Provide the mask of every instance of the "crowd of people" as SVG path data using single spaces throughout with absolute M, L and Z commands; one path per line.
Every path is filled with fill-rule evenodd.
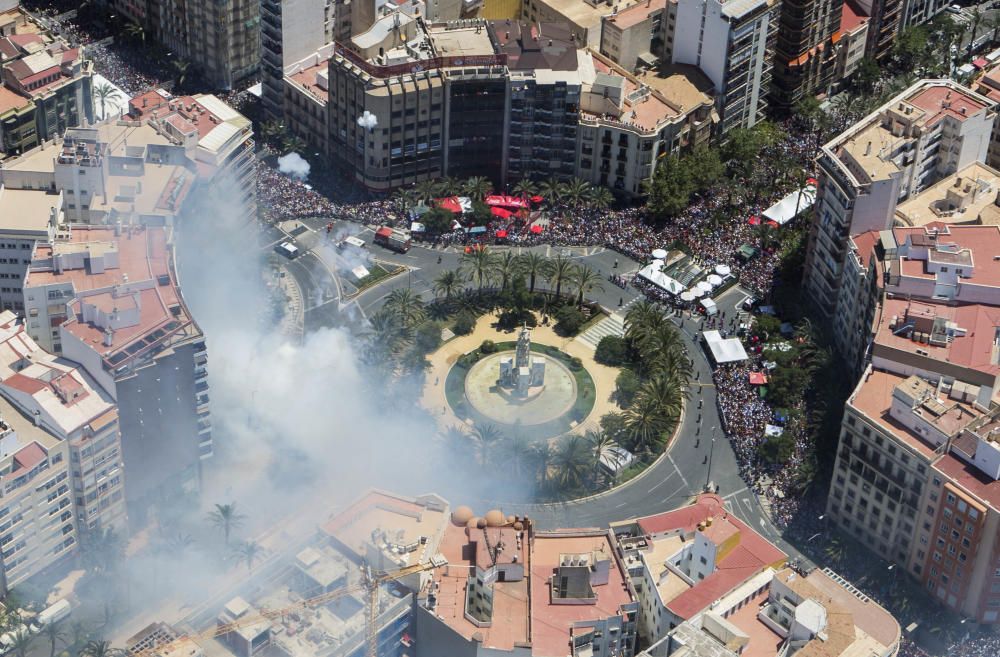
M 257 172 L 257 201 L 259 210 L 266 221 L 275 222 L 312 217 L 330 217 L 337 213 L 338 207 L 324 196 L 309 188 L 302 182 L 279 172 L 259 159 L 256 164 Z

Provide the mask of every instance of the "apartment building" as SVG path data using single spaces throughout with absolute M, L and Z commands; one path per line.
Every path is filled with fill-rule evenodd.
M 81 48 L 70 48 L 65 41 L 52 35 L 16 5 L 0 14 L 0 154 L 19 154 L 61 134 L 67 129 L 92 122 L 95 118 L 92 88 L 93 67 Z
M 961 369 L 917 352 L 929 353 L 918 346 L 909 351 L 897 345 L 896 359 L 882 358 L 866 371 L 846 407 L 827 515 L 839 526 L 885 558 L 900 564 L 940 603 L 980 623 L 996 624 L 1000 610 L 1000 596 L 997 573 L 1000 563 L 997 493 L 1000 488 L 1000 453 L 995 436 L 997 409 L 992 400 L 993 387 L 963 380 Z M 916 368 L 906 361 L 907 353 L 923 359 Z M 975 374 L 977 369 L 967 367 L 964 375 Z
M 899 203 L 972 164 L 986 160 L 995 113 L 992 101 L 953 82 L 925 80 L 917 83 L 852 127 L 823 146 L 818 161 L 819 177 L 816 207 L 808 245 L 805 285 L 821 318 L 830 319 L 835 311 L 848 250 L 848 238 L 865 232 L 886 230 L 891 226 Z
M 286 68 L 282 85 L 283 98 L 281 115 L 287 128 L 305 141 L 315 152 L 330 153 L 329 141 L 331 132 L 329 128 L 329 78 L 330 60 L 335 44 L 330 43 L 315 52 Z
M 921 24 L 929 21 L 951 4 L 946 0 L 905 0 L 902 13 L 901 25 L 901 29 L 912 26 Z
M 195 168 L 198 178 L 201 195 L 217 201 L 221 199 L 248 224 L 256 220 L 256 174 L 253 130 L 251 121 L 212 94 L 178 97 L 157 89 L 130 99 L 128 117 L 131 121 L 148 122 L 159 135 L 167 139 L 171 145 L 182 147 L 187 169 Z M 179 199 L 186 181 L 186 176 L 167 193 L 168 197 L 176 194 L 175 200 Z M 153 156 L 152 161 L 159 164 L 166 164 L 165 158 Z
M 779 112 L 789 113 L 800 100 L 806 97 L 827 93 L 834 82 L 836 58 L 835 39 L 839 39 L 838 31 L 842 14 L 843 0 L 786 0 L 781 3 L 780 15 L 774 52 L 773 79 L 769 104 Z
M 35 189 L 23 189 L 10 186 L 0 178 L 0 255 L 0 304 L 3 310 L 13 310 L 20 314 L 25 310 L 22 288 L 31 260 L 32 249 L 37 242 L 50 240 L 64 221 L 64 195 L 46 186 Z
M 592 83 L 584 84 L 579 123 L 579 150 L 576 156 L 576 177 L 610 188 L 623 195 L 640 196 L 646 183 L 651 180 L 657 163 L 662 158 L 709 142 L 720 118 L 714 108 L 711 83 L 696 69 L 683 67 L 669 71 L 648 71 L 639 76 L 632 75 L 593 52 L 594 77 Z
M 648 68 L 657 66 L 659 56 L 663 54 L 663 42 L 668 14 L 668 0 L 647 0 L 632 5 L 602 18 L 600 52 L 628 71 L 635 71 L 639 66 Z
M 537 531 L 528 518 L 514 518 L 494 509 L 477 518 L 467 506 L 455 508 L 437 546 L 444 564 L 431 571 L 430 595 L 420 600 L 416 610 L 417 657 L 499 655 L 555 657 L 605 654 L 629 657 L 634 654 L 639 608 L 634 590 L 615 548 L 611 532 L 596 530 Z
M 834 79 L 838 88 L 842 87 L 844 82 L 856 71 L 859 64 L 865 56 L 866 52 L 870 18 L 861 8 L 854 4 L 853 0 L 845 0 L 839 29 L 841 36 L 837 44 L 837 58 Z
M 690 0 L 677 0 L 674 15 L 667 23 L 668 36 L 666 49 L 672 63 L 698 67 L 714 84 L 716 107 L 720 116 L 719 130 L 722 134 L 735 127 L 751 127 L 764 118 L 771 81 L 771 72 L 778 17 L 778 4 L 772 0 L 748 0 L 737 2 Z
M 0 312 L 0 410 L 2 426 L 0 448 L 4 486 L 0 499 L 0 567 L 3 571 L 3 585 L 9 587 L 30 578 L 61 559 L 77 553 L 78 542 L 90 532 L 112 528 L 121 531 L 125 524 L 124 480 L 117 410 L 113 400 L 85 371 L 73 363 L 45 352 L 27 335 L 26 323 L 10 311 Z
M 352 38 L 352 49 L 334 47 L 326 80 L 318 63 L 293 74 L 286 87 L 290 104 L 299 107 L 292 113 L 306 135 L 320 123 L 308 117 L 326 99 L 329 111 L 327 148 L 332 160 L 370 189 L 385 190 L 454 172 L 488 177 L 498 185 L 524 178 L 583 178 L 630 196 L 642 194 L 643 183 L 651 179 L 656 157 L 707 141 L 718 118 L 705 77 L 691 67 L 633 76 L 596 52 L 578 47 L 570 31 L 562 24 L 525 24 L 509 20 L 425 24 L 400 10 L 383 16 L 370 32 Z
M 636 4 L 646 4 L 647 0 L 628 1 L 617 3 L 610 0 L 526 0 L 521 5 L 521 21 L 528 23 L 563 23 L 568 25 L 578 47 L 589 47 L 597 51 L 602 45 L 602 25 L 605 19 Z
M 905 0 L 850 0 L 857 3 L 856 8 L 852 7 L 851 11 L 860 12 L 869 17 L 869 23 L 867 37 L 866 56 L 881 64 L 887 61 L 892 55 L 894 42 L 902 26 Z M 849 4 L 849 0 L 844 0 L 845 12 Z
M 192 212 L 205 199 L 239 185 L 246 186 L 227 195 L 234 212 L 246 212 L 237 199 L 253 193 L 252 135 L 247 121 L 211 97 L 168 99 L 166 106 L 143 113 L 143 97 L 133 100 L 134 121 L 68 132 L 63 142 L 47 144 L 10 163 L 1 173 L 5 196 L 13 189 L 47 210 L 52 199 L 72 198 L 75 222 L 51 209 L 51 226 L 45 238 L 37 238 L 21 290 L 30 335 L 45 349 L 78 362 L 119 405 L 123 459 L 134 478 L 126 497 L 129 521 L 141 527 L 150 508 L 165 500 L 199 492 L 201 461 L 213 456 L 205 339 L 181 297 L 174 261 L 173 228 L 176 221 Z
M 995 66 L 984 73 L 976 82 L 974 89 L 977 93 L 996 103 L 1000 103 L 1000 66 Z M 986 164 L 995 169 L 1000 168 L 1000 125 L 995 120 L 990 144 L 986 160 Z
M 230 90 L 237 84 L 255 74 L 260 68 L 261 51 L 260 0 L 163 0 L 155 3 L 148 3 L 144 9 L 132 9 L 130 13 L 146 17 L 138 20 L 158 42 L 201 73 L 208 84 L 217 89 Z
M 5 399 L 0 398 L 0 482 L 3 492 L 0 502 L 0 568 L 2 579 L 0 589 L 5 592 L 55 563 L 75 553 L 80 542 L 73 509 L 73 495 L 71 491 L 69 445 L 35 425 L 32 419 L 23 415 Z
M 125 527 L 124 475 L 117 407 L 108 393 L 84 370 L 76 364 L 42 350 L 27 332 L 32 321 L 18 319 L 14 313 L 5 310 L 0 316 L 0 395 L 36 426 L 69 446 L 70 479 L 74 495 L 74 506 L 78 529 L 82 534 L 111 528 L 121 530 Z
M 280 120 L 284 115 L 284 81 L 286 67 L 302 60 L 333 41 L 334 13 L 335 6 L 331 0 L 261 0 L 260 8 L 261 16 L 260 34 L 262 95 L 262 105 L 273 120 Z

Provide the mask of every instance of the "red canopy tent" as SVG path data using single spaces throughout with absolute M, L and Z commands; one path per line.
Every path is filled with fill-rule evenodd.
M 544 201 L 544 197 L 537 195 L 531 197 L 531 202 L 536 203 L 540 203 Z
M 495 234 L 497 238 L 505 238 L 509 235 L 507 230 L 500 229 L 502 230 L 497 230 Z
M 461 214 L 463 211 L 457 197 L 448 197 L 448 198 L 437 199 L 438 207 L 442 208 L 456 214 Z
M 501 207 L 491 207 L 491 213 L 495 216 L 506 219 L 514 215 L 515 213 Z
M 818 185 L 818 181 L 815 177 L 811 177 L 807 179 L 807 185 L 811 185 L 815 186 Z
M 760 225 L 761 223 L 761 218 L 758 216 L 751 216 L 749 219 L 749 224 L 752 225 Z
M 768 380 L 767 376 L 761 372 L 751 372 L 749 375 L 749 383 L 752 385 L 763 385 L 767 384 Z
M 979 69 L 983 69 L 987 66 L 988 62 L 985 58 L 977 58 L 972 61 L 973 66 Z
M 485 197 L 484 202 L 490 206 L 499 206 L 519 208 L 527 208 L 529 204 L 525 199 L 512 196 L 502 195 L 491 195 Z
M 537 224 L 535 224 L 530 227 L 530 232 L 534 234 L 540 234 L 543 230 L 542 226 Z

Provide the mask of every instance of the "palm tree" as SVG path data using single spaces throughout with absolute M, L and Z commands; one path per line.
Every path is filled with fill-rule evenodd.
M 405 212 L 418 201 L 414 188 L 399 188 L 393 193 L 393 198 L 403 212 Z
M 580 265 L 573 268 L 571 279 L 572 283 L 577 290 L 577 306 L 582 309 L 585 292 L 590 292 L 595 289 L 603 291 L 603 285 L 601 276 L 592 269 L 584 265 Z
M 23 626 L 12 633 L 7 634 L 11 638 L 10 649 L 18 657 L 26 657 L 33 644 L 36 636 L 32 634 Z
M 85 541 L 81 542 L 81 549 L 84 562 L 89 570 L 96 574 L 105 575 L 115 570 L 124 559 L 125 545 L 120 536 L 111 528 L 107 528 L 102 531 L 90 532 Z
M 661 435 L 670 428 L 670 422 L 661 410 L 658 400 L 650 395 L 639 394 L 630 406 L 623 413 L 624 424 L 631 442 L 632 451 L 637 452 L 641 451 L 650 455 L 659 444 Z
M 420 295 L 409 288 L 399 288 L 391 292 L 388 296 L 383 307 L 386 311 L 396 316 L 402 326 L 407 329 L 414 327 L 422 321 L 426 315 L 424 304 Z
M 246 519 L 246 516 L 238 511 L 236 507 L 236 502 L 226 504 L 216 504 L 214 510 L 209 513 L 207 519 L 211 523 L 222 531 L 224 535 L 225 544 L 228 548 L 232 531 L 241 527 Z
M 253 566 L 257 560 L 263 557 L 264 549 L 256 541 L 248 540 L 237 546 L 233 551 L 233 556 L 239 561 L 245 563 L 248 569 L 248 573 L 252 571 Z
M 588 196 L 590 189 L 590 184 L 579 178 L 573 178 L 562 186 L 562 199 L 569 205 L 575 208 L 580 206 Z
M 569 260 L 558 255 L 554 260 L 551 260 L 546 277 L 549 283 L 555 286 L 554 294 L 556 299 L 560 299 L 561 293 L 562 285 L 572 280 L 574 273 L 575 265 Z
M 463 255 L 461 261 L 459 269 L 468 280 L 475 280 L 477 284 L 477 289 L 480 293 L 484 284 L 488 281 L 494 272 L 494 255 L 487 247 L 479 249 L 475 249 Z
M 142 25 L 134 21 L 130 21 L 123 29 L 123 33 L 131 39 L 138 41 L 143 45 L 145 45 L 145 40 L 146 34 Z
M 99 83 L 93 86 L 93 94 L 100 104 L 101 108 L 101 117 L 103 121 L 106 117 L 106 105 L 109 101 L 118 100 L 121 96 L 119 91 L 114 86 L 109 83 Z
M 601 461 L 605 461 L 617 468 L 620 464 L 619 444 L 613 438 L 603 431 L 588 430 L 585 435 L 587 441 L 592 452 L 594 473 L 595 477 L 600 475 Z
M 283 150 L 287 153 L 298 153 L 306 150 L 307 145 L 303 139 L 297 135 L 290 133 L 285 135 L 282 141 Z
M 661 414 L 668 424 L 673 424 L 679 416 L 682 408 L 682 400 L 685 393 L 684 388 L 679 378 L 669 375 L 659 374 L 648 380 L 640 389 L 638 395 L 647 397 L 655 400 Z
M 82 649 L 91 639 L 92 634 L 90 629 L 83 621 L 75 620 L 71 623 L 70 630 L 72 641 L 69 645 L 70 651 L 73 655 L 78 655 L 82 654 Z
M 458 179 L 449 176 L 439 179 L 438 183 L 440 192 L 443 196 L 454 196 L 460 193 L 462 190 L 463 185 Z
M 550 205 L 554 205 L 561 200 L 563 193 L 563 184 L 555 178 L 549 178 L 538 185 L 539 192 Z
M 974 6 L 969 10 L 971 17 L 971 26 L 969 30 L 969 42 L 966 53 L 967 57 L 971 57 L 976 38 L 977 31 L 984 17 L 984 13 L 980 10 L 979 6 Z
M 81 651 L 81 655 L 85 657 L 118 657 L 124 654 L 121 650 L 112 647 L 109 641 L 93 639 L 87 642 Z
M 50 657 L 55 657 L 56 653 L 57 644 L 61 643 L 66 645 L 66 633 L 60 621 L 46 623 L 42 629 L 43 636 L 49 641 L 50 649 Z
M 534 196 L 536 189 L 534 184 L 530 180 L 525 178 L 519 181 L 513 186 L 512 191 L 513 194 L 521 198 L 528 198 Z
M 656 304 L 643 298 L 627 311 L 625 319 L 625 337 L 635 344 L 639 344 L 652 327 L 663 321 L 663 310 Z
M 377 346 L 378 354 L 391 355 L 399 353 L 409 341 L 410 333 L 395 314 L 383 308 L 368 318 L 370 325 L 368 336 L 373 344 Z
M 524 472 L 524 468 L 530 461 L 530 447 L 531 443 L 523 433 L 515 430 L 503 443 L 504 465 L 515 478 L 520 478 Z
M 556 447 L 552 465 L 554 466 L 557 474 L 557 481 L 561 488 L 572 491 L 578 489 L 584 481 L 590 469 L 590 449 L 587 442 L 579 435 L 573 434 L 564 438 Z
M 417 183 L 413 188 L 418 200 L 426 204 L 439 195 L 440 189 L 440 185 L 437 181 L 431 180 L 425 180 Z
M 594 209 L 601 210 L 605 210 L 609 208 L 614 201 L 614 197 L 612 194 L 606 187 L 598 186 L 593 189 L 589 203 Z
M 831 559 L 836 564 L 841 564 L 847 554 L 847 548 L 843 541 L 839 537 L 834 537 L 826 547 L 824 551 L 827 557 Z
M 478 460 L 481 466 L 486 467 L 493 461 L 493 453 L 497 445 L 503 441 L 503 434 L 497 426 L 492 424 L 485 424 L 481 426 L 476 426 L 471 437 L 474 441 Z
M 184 83 L 191 64 L 184 59 L 177 59 L 172 61 L 172 65 L 175 71 L 175 83 L 177 87 L 181 87 Z
M 539 252 L 529 251 L 519 256 L 520 262 L 520 269 L 523 274 L 529 277 L 529 292 L 533 294 L 537 278 L 546 276 L 549 266 L 549 262 L 547 258 Z
M 468 178 L 462 186 L 463 191 L 469 196 L 477 200 L 481 200 L 486 196 L 490 194 L 492 190 L 492 184 L 487 178 L 480 176 Z
M 433 292 L 439 296 L 444 296 L 445 300 L 450 300 L 452 296 L 461 291 L 464 287 L 464 283 L 457 271 L 449 269 L 441 272 L 434 280 L 432 288 Z
M 676 326 L 671 322 L 662 318 L 653 325 L 647 327 L 644 333 L 637 340 L 637 345 L 642 356 L 644 363 L 648 369 L 655 369 L 654 364 L 660 359 L 681 355 L 685 353 L 684 343 Z
M 495 258 L 493 266 L 493 273 L 496 280 L 500 283 L 501 291 L 505 291 L 513 279 L 521 273 L 522 260 L 512 251 L 507 250 Z

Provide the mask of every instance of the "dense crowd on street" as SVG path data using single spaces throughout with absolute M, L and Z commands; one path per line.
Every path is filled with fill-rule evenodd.
M 263 217 L 269 222 L 275 222 L 312 217 L 331 217 L 337 212 L 337 207 L 325 197 L 314 191 L 301 182 L 279 172 L 259 159 L 256 164 L 257 170 L 257 203 Z

